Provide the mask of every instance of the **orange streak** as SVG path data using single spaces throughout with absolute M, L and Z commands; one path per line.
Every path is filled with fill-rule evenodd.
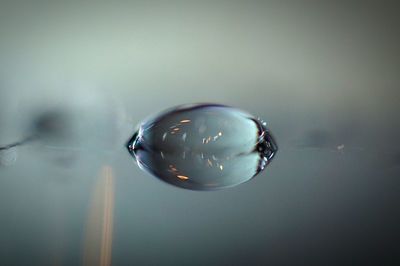
M 184 180 L 188 180 L 189 178 L 189 177 L 181 175 L 177 175 L 178 178 Z
M 103 224 L 102 237 L 100 256 L 100 266 L 106 266 L 111 265 L 112 238 L 113 212 L 114 201 L 113 186 L 113 178 L 112 171 L 110 167 L 105 167 L 104 171 L 105 179 L 105 186 L 106 186 L 104 198 Z
M 101 169 L 101 173 L 94 190 L 89 208 L 88 220 L 86 227 L 86 233 L 84 249 L 83 265 L 95 265 L 106 266 L 111 265 L 112 246 L 113 226 L 114 191 L 114 179 L 111 167 L 105 166 Z

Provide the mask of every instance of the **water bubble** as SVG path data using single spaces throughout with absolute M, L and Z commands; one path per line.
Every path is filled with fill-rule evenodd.
M 274 156 L 277 150 L 277 146 L 264 122 L 243 111 L 227 106 L 211 104 L 196 104 L 176 107 L 147 120 L 141 124 L 138 130 L 128 142 L 128 149 L 140 167 L 166 182 L 179 187 L 195 190 L 211 190 L 234 186 L 247 181 L 262 171 Z

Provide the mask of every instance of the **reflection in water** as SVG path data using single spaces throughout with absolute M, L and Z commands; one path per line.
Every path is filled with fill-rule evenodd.
M 128 143 L 128 148 L 140 167 L 169 183 L 183 188 L 197 190 L 210 190 L 234 186 L 249 180 L 263 170 L 276 153 L 277 147 L 264 122 L 254 118 L 249 114 L 234 108 L 220 105 L 199 105 L 181 106 L 167 111 L 162 114 L 143 123 Z
M 114 193 L 114 179 L 111 166 L 104 166 L 92 197 L 92 201 L 90 206 L 88 219 L 86 227 L 86 233 L 84 247 L 84 252 L 83 265 L 97 265 L 104 266 L 111 265 L 113 226 Z

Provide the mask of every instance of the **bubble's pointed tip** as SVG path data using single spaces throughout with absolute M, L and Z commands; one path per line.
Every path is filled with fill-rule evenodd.
M 127 142 L 125 145 L 125 146 L 130 154 L 134 155 L 134 152 L 137 147 L 136 146 L 136 145 L 138 141 L 138 130 Z
M 269 130 L 266 126 L 266 124 L 263 120 L 259 119 L 257 119 L 256 123 L 258 127 L 259 131 L 259 138 L 258 143 L 256 148 L 262 157 L 265 162 L 262 163 L 266 166 L 273 158 L 278 150 L 278 146 L 277 143 Z M 262 169 L 264 168 L 263 166 Z
M 279 149 L 276 141 L 275 140 L 275 139 L 269 131 L 266 135 L 266 140 L 268 144 L 269 142 L 269 148 L 271 152 L 271 154 L 269 160 L 270 160 L 275 156 Z

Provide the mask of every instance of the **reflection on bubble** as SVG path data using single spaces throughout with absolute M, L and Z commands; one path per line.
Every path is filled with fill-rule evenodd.
M 277 146 L 264 122 L 243 111 L 228 106 L 209 104 L 198 104 L 194 105 L 187 105 L 174 108 L 144 122 L 128 143 L 128 149 L 140 167 L 172 185 L 193 190 L 211 190 L 234 186 L 247 181 L 262 171 L 274 156 L 277 150 Z

